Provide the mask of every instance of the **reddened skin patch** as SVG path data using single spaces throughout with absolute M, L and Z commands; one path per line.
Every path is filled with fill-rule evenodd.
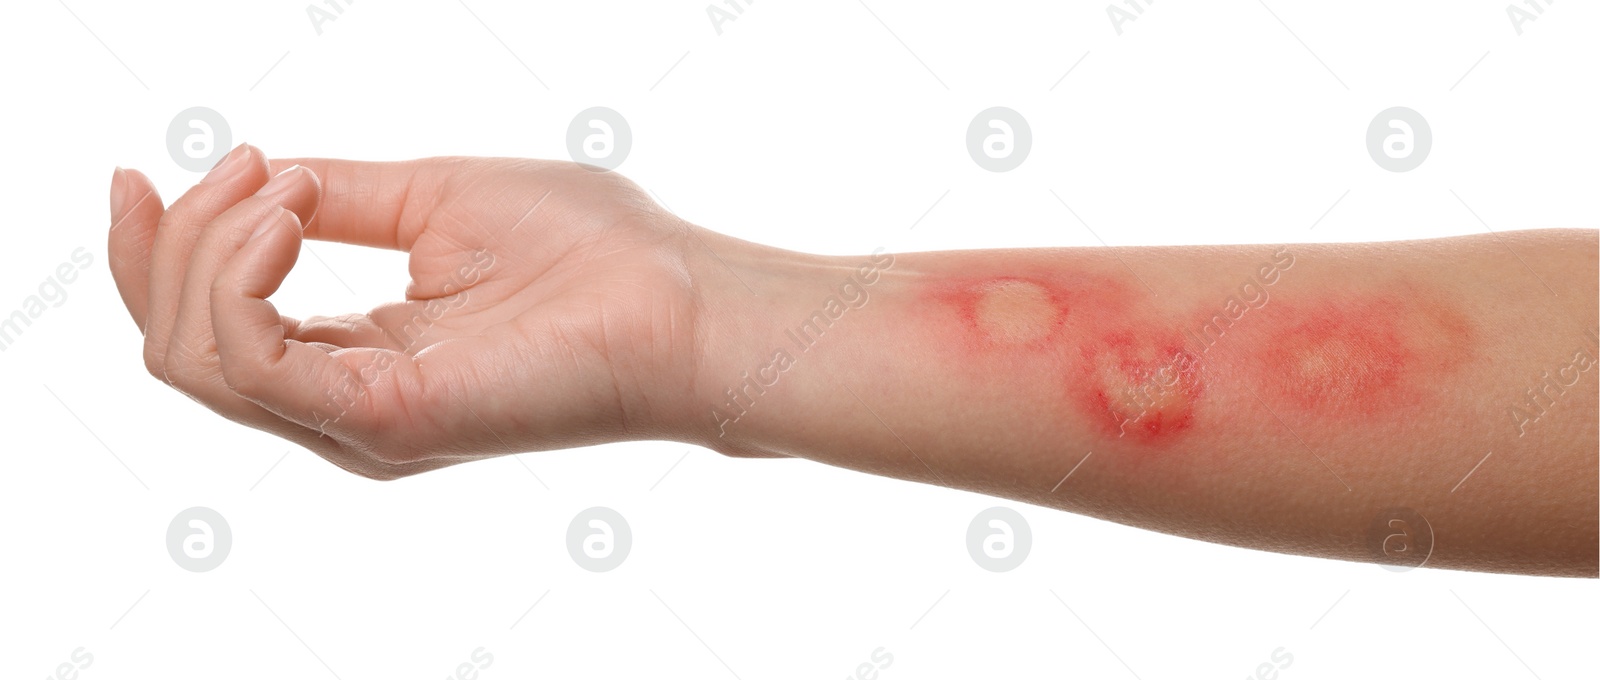
M 933 287 L 929 296 L 943 318 L 953 318 L 958 323 L 960 340 L 970 351 L 995 352 L 1008 348 L 1012 351 L 1028 348 L 1041 349 L 1055 345 L 1066 321 L 1072 314 L 1071 297 L 1083 297 L 1061 282 L 1044 277 L 989 277 L 951 280 Z
M 1312 299 L 1279 300 L 1251 309 L 1248 326 L 1225 324 L 1208 343 L 1180 330 L 1203 325 L 1174 323 L 1173 319 L 1214 320 L 1217 307 L 1199 302 L 1167 319 L 1117 276 L 1036 272 L 1024 276 L 954 277 L 929 285 L 927 294 L 942 341 L 960 355 L 976 379 L 1012 382 L 1022 379 L 1055 385 L 1061 410 L 1092 425 L 1105 438 L 1160 447 L 1207 428 L 1205 405 L 1210 383 L 1223 378 L 1284 411 L 1320 419 L 1373 418 L 1426 398 L 1442 379 L 1475 357 L 1473 325 L 1457 303 L 1400 280 L 1386 283 L 1376 292 L 1331 291 Z
M 1322 417 L 1379 416 L 1425 398 L 1442 380 L 1474 357 L 1474 334 L 1465 315 L 1451 302 L 1427 298 L 1401 285 L 1399 292 L 1332 297 L 1322 300 L 1286 303 L 1266 323 L 1255 361 L 1251 362 L 1249 380 L 1261 386 L 1261 394 L 1271 403 Z
M 1196 407 L 1205 390 L 1200 356 L 1186 348 L 1176 333 L 1155 326 L 1114 331 L 1081 346 L 1080 382 L 1068 389 L 1079 408 L 1089 414 L 1105 435 L 1143 443 L 1161 443 L 1180 436 L 1194 426 Z
M 1014 381 L 1014 371 L 1022 370 L 1056 388 L 1056 401 L 1064 410 L 1090 422 L 1104 437 L 1154 445 L 1178 437 L 1196 425 L 1196 408 L 1204 391 L 1200 356 L 1186 347 L 1178 330 L 1140 307 L 1145 291 L 1128 289 L 1116 276 L 1041 274 L 1032 276 L 957 279 L 934 285 L 931 295 L 947 325 L 954 320 L 958 346 L 974 365 L 1005 367 L 998 376 Z

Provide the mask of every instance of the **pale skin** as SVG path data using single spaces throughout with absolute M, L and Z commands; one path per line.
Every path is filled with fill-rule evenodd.
M 862 471 L 977 491 L 1200 540 L 1319 557 L 1509 573 L 1595 577 L 1597 566 L 1597 411 L 1597 234 L 1588 230 L 1544 230 L 1407 242 L 1270 246 L 1045 249 L 819 256 L 780 250 L 718 234 L 673 216 L 622 176 L 557 161 L 463 158 L 377 163 L 322 159 L 272 159 L 244 145 L 169 207 L 142 173 L 118 169 L 112 181 L 110 263 L 124 302 L 144 335 L 148 371 L 227 418 L 283 437 L 360 476 L 387 480 L 492 456 L 634 439 L 678 440 L 738 457 L 798 457 Z M 293 268 L 303 238 L 409 251 L 411 282 L 403 301 L 335 318 L 288 319 L 266 300 Z

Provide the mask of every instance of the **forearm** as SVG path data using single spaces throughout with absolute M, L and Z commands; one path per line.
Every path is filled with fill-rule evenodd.
M 792 455 L 855 469 L 979 491 L 1200 539 L 1286 552 L 1370 561 L 1370 526 L 1387 508 L 1409 507 L 1427 519 L 1437 537 L 1429 566 L 1593 575 L 1596 556 L 1596 249 L 1594 232 L 1539 232 L 1386 244 L 971 251 L 826 258 L 776 251 L 702 231 L 710 256 L 690 258 L 702 297 L 701 359 L 685 437 L 729 453 Z

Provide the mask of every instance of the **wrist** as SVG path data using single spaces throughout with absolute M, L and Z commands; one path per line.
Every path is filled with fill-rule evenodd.
M 844 318 L 854 315 L 888 285 L 883 280 L 895 257 L 880 250 L 870 255 L 834 257 L 807 254 L 760 245 L 693 227 L 688 260 L 695 298 L 696 349 L 691 388 L 683 396 L 681 439 L 732 456 L 809 456 L 804 446 L 784 434 L 817 419 L 845 378 L 845 372 L 858 363 L 863 320 Z
M 761 346 L 772 342 L 772 326 L 767 320 L 782 315 L 788 292 L 803 285 L 809 274 L 811 256 L 746 241 L 691 225 L 686 241 L 685 263 L 693 301 L 694 346 L 688 354 L 687 383 L 668 386 L 674 393 L 665 397 L 676 402 L 674 430 L 679 440 L 732 456 L 768 456 L 777 454 L 736 425 L 742 414 L 730 411 L 730 394 L 737 396 L 740 381 L 761 379 L 763 363 L 772 354 Z M 748 407 L 753 404 L 742 397 L 735 401 Z

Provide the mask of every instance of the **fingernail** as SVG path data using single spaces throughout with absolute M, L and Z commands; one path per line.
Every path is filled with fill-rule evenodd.
M 110 211 L 113 224 L 122 215 L 127 192 L 127 172 L 119 166 L 115 168 L 110 190 Z
M 240 174 L 247 165 L 246 161 L 249 155 L 247 144 L 242 143 L 236 147 L 215 166 L 206 175 L 200 182 L 204 184 L 213 184 L 222 182 Z
M 272 178 L 257 193 L 258 198 L 269 199 L 274 198 L 288 191 L 301 177 L 303 170 L 303 166 L 295 165 L 282 171 Z

